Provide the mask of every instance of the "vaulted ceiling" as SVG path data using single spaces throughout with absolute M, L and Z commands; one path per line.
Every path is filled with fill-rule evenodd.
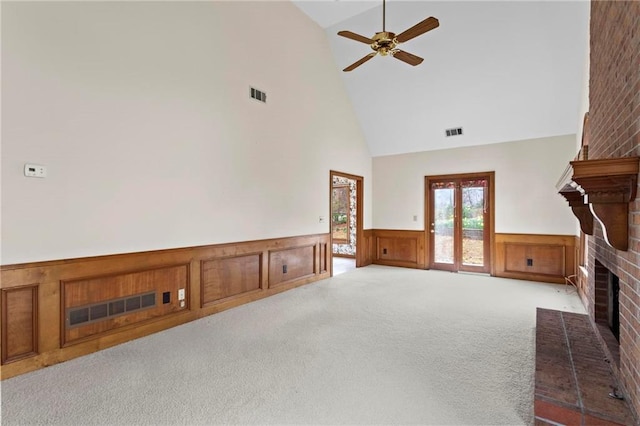
M 579 113 L 588 47 L 589 1 L 411 1 L 389 0 L 386 6 L 386 29 L 397 34 L 430 16 L 439 18 L 440 27 L 401 45 L 402 49 L 424 58 L 424 62 L 415 68 L 391 57 L 377 56 L 351 72 L 340 72 L 372 156 L 377 156 L 520 140 L 576 133 L 580 118 Z M 295 0 L 295 4 L 326 31 L 337 67 L 341 70 L 372 51 L 367 45 L 338 36 L 337 31 L 348 30 L 369 37 L 382 30 L 382 1 L 336 0 Z M 446 138 L 445 129 L 463 127 L 463 135 Z

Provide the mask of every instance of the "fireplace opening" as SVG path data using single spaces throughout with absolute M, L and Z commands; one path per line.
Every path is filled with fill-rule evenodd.
M 606 267 L 596 258 L 594 266 L 595 280 L 594 317 L 598 332 L 603 342 L 616 366 L 619 366 L 620 340 L 620 305 L 619 298 L 620 286 L 619 277 Z
M 608 317 L 607 319 L 608 325 L 619 344 L 620 338 L 619 304 L 619 278 L 609 270 L 608 283 Z

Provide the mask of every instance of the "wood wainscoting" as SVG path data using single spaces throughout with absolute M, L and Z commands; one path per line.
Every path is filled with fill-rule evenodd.
M 495 234 L 496 253 L 495 264 L 495 276 L 499 277 L 556 283 L 565 283 L 565 277 L 576 274 L 576 248 L 578 237 L 571 235 L 545 235 L 523 234 Z
M 504 234 L 495 234 L 495 247 L 492 253 L 491 276 L 557 283 L 565 283 L 565 277 L 576 274 L 577 266 L 577 247 L 579 243 L 578 237 L 571 235 Z M 422 269 L 427 269 L 427 257 L 424 231 L 374 229 L 365 231 L 367 254 L 374 264 Z
M 374 237 L 374 233 L 372 229 L 363 230 L 362 236 L 361 253 L 357 253 L 357 255 L 361 261 L 361 266 L 366 266 L 370 265 L 374 263 L 375 243 Z
M 426 269 L 425 242 L 425 231 L 392 230 L 373 229 L 372 236 L 373 263 L 381 265 L 405 267 L 421 269 Z
M 184 323 L 330 276 L 330 234 L 304 236 L 84 258 L 0 266 L 1 310 L 1 379 L 8 378 L 87 354 Z
M 239 256 L 201 260 L 201 306 L 209 306 L 226 299 L 254 292 L 258 292 L 264 288 L 263 284 L 262 265 L 262 253 L 258 252 Z
M 114 273 L 104 276 L 77 279 L 61 280 L 61 313 L 62 347 L 67 346 L 81 340 L 90 339 L 116 329 L 175 313 L 188 308 L 189 263 L 171 265 L 128 273 L 124 272 Z M 181 304 L 177 294 L 180 289 L 186 292 Z
M 2 364 L 15 361 L 36 355 L 38 351 L 38 284 L 2 289 L 2 314 L 1 318 L 2 322 L 1 332 L 2 336 L 2 355 L 1 360 Z

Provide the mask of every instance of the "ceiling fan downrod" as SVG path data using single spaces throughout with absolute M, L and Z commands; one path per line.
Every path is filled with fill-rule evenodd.
M 385 24 L 386 18 L 386 0 L 383 0 L 383 32 L 386 32 Z

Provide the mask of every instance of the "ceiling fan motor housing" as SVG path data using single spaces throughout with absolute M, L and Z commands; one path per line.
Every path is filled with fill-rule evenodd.
M 395 48 L 397 44 L 396 39 L 395 41 L 396 34 L 392 32 L 377 32 L 371 39 L 375 41 L 370 45 L 373 50 L 384 56 L 388 55 Z

